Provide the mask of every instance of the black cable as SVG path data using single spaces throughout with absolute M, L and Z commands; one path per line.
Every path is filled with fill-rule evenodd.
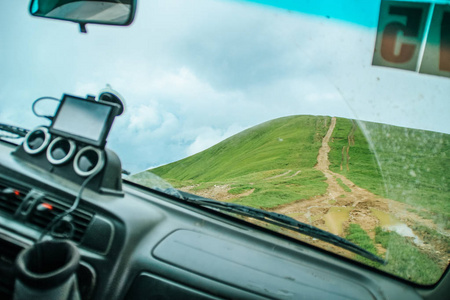
M 66 216 L 75 211 L 78 206 L 81 199 L 82 193 L 87 185 L 91 179 L 95 177 L 98 173 L 98 172 L 91 174 L 82 184 L 80 188 L 79 192 L 72 206 L 68 209 L 59 215 L 57 216 L 50 222 L 42 233 L 37 242 L 40 242 L 56 224 Z
M 41 97 L 35 100 L 32 105 L 32 111 L 35 116 L 49 119 L 51 121 L 53 120 L 53 116 L 49 116 L 43 115 L 38 114 L 35 109 L 35 106 L 39 101 L 47 99 L 47 100 L 51 100 L 55 101 L 60 102 L 61 100 L 57 98 L 48 96 L 43 96 L 45 97 Z

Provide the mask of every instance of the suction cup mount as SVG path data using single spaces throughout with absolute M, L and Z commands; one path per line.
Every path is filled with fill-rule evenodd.
M 124 112 L 125 108 L 125 102 L 123 97 L 116 91 L 112 89 L 110 85 L 106 85 L 108 86 L 106 88 L 101 90 L 98 97 L 98 101 L 102 101 L 106 102 L 113 103 L 119 106 L 119 108 L 116 115 L 117 116 L 121 115 Z

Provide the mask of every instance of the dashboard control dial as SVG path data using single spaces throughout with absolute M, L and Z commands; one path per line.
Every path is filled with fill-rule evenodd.
M 80 150 L 76 155 L 74 161 L 74 170 L 79 176 L 86 177 L 99 172 L 103 167 L 105 163 L 105 159 L 103 151 L 97 148 L 91 146 L 87 146 Z
M 51 136 L 47 128 L 43 127 L 39 127 L 29 132 L 25 138 L 23 145 L 24 150 L 29 154 L 33 155 L 41 152 L 46 148 L 50 141 L 51 137 Z
M 47 158 L 50 163 L 57 165 L 63 164 L 67 162 L 72 158 L 74 154 L 76 149 L 76 145 L 74 141 L 60 137 L 58 137 L 52 141 L 47 149 Z

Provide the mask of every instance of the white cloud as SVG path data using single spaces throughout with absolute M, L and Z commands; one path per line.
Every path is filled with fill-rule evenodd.
M 199 132 L 193 143 L 189 145 L 186 152 L 188 157 L 200 152 L 237 133 L 245 129 L 243 127 L 233 124 L 228 128 L 224 131 L 220 129 L 214 129 L 210 127 L 201 128 L 198 130 Z
M 319 93 L 312 92 L 306 95 L 306 100 L 317 104 L 325 102 L 336 102 L 336 101 L 340 102 L 342 101 L 341 94 L 340 96 L 338 92 L 333 93 L 329 92 Z
M 97 82 L 91 82 L 93 81 L 85 82 L 79 81 L 75 83 L 74 95 L 81 96 L 79 97 L 84 97 L 87 95 L 91 95 L 97 97 L 100 90 L 106 87 L 106 85 L 102 85 Z
M 132 129 L 142 130 L 147 128 L 151 128 L 155 126 L 160 125 L 161 119 L 156 107 L 156 105 L 151 105 L 151 101 L 149 105 L 141 105 L 130 108 L 130 116 L 129 129 L 134 130 Z

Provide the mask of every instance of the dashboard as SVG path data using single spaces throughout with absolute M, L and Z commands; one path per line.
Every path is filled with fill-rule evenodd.
M 90 186 L 83 191 L 78 207 L 55 229 L 49 235 L 54 239 L 63 238 L 65 233 L 71 232 L 70 238 L 80 251 L 81 259 L 77 274 L 81 299 L 304 299 L 443 299 L 449 294 L 450 278 L 447 272 L 438 284 L 432 287 L 421 287 L 312 246 L 213 210 L 200 207 L 151 189 L 145 188 L 124 180 L 119 192 L 113 193 Z M 0 140 L 0 299 L 13 299 L 15 277 L 14 262 L 19 252 L 35 243 L 48 223 L 56 216 L 71 206 L 80 191 L 80 183 L 15 154 L 23 147 Z

